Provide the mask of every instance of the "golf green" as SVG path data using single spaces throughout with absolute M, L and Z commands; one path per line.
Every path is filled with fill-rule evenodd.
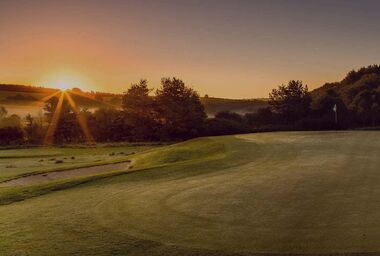
M 132 156 L 133 171 L 116 176 L 102 178 L 72 187 L 0 206 L 0 255 L 232 255 L 239 252 L 244 255 L 293 253 L 302 254 L 375 254 L 380 252 L 380 131 L 350 131 L 346 132 L 281 132 L 202 138 L 140 152 Z

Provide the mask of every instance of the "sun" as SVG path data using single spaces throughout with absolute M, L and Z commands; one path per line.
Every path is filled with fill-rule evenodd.
M 75 87 L 82 87 L 82 83 L 83 84 L 78 77 L 71 75 L 62 75 L 54 77 L 51 80 L 51 85 L 56 88 L 61 90 L 64 91 L 71 89 Z
M 89 82 L 82 76 L 77 73 L 73 72 L 53 72 L 55 73 L 51 73 L 47 76 L 42 79 L 40 84 L 41 84 L 47 87 L 51 87 L 56 88 L 62 91 L 71 90 L 69 89 L 75 88 L 88 89 L 88 86 Z
M 56 88 L 62 90 L 60 91 L 65 91 L 70 89 L 73 88 L 71 85 L 65 82 L 58 82 L 55 86 Z

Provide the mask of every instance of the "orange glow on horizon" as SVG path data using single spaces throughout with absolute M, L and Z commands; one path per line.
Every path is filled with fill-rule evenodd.
M 45 87 L 50 87 L 58 89 L 62 91 L 68 90 L 74 88 L 79 88 L 83 90 L 93 90 L 95 89 L 90 86 L 91 83 L 88 78 L 87 79 L 84 75 L 80 75 L 79 72 L 68 71 L 66 70 L 67 71 L 53 72 L 52 72 L 48 75 L 43 76 L 43 77 L 36 83 Z
M 380 55 L 377 31 L 380 26 L 377 11 L 379 6 L 378 1 L 368 1 L 359 8 L 353 3 L 331 4 L 326 0 L 311 4 L 307 1 L 279 5 L 278 1 L 242 1 L 238 4 L 233 1 L 218 1 L 218 9 L 208 1 L 203 4 L 183 3 L 188 1 L 130 1 L 0 1 L 0 57 L 0 83 L 27 84 L 64 89 L 68 87 L 78 87 L 87 90 L 122 93 L 133 83 L 143 78 L 148 79 L 150 87 L 158 88 L 162 77 L 178 76 L 202 95 L 207 94 L 213 97 L 232 98 L 266 98 L 272 89 L 293 79 L 301 80 L 312 89 L 329 82 L 340 81 L 349 70 L 378 62 Z M 297 16 L 295 10 L 303 10 Z M 140 18 L 142 13 L 148 18 Z

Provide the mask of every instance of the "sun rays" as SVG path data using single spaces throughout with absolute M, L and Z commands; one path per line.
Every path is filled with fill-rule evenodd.
M 48 129 L 47 133 L 46 133 L 44 141 L 44 145 L 52 145 L 54 141 L 54 137 L 55 131 L 57 127 L 59 121 L 62 108 L 63 101 L 64 99 L 64 95 L 65 93 L 61 91 L 61 93 L 59 97 L 59 99 L 50 123 Z
M 93 137 L 91 134 L 87 124 L 87 121 L 84 115 L 81 113 L 80 112 L 71 96 L 69 91 L 65 92 L 65 91 L 61 94 L 64 94 L 76 116 L 78 122 L 85 136 L 86 140 L 86 142 L 90 144 L 94 144 L 95 142 Z
M 45 97 L 40 100 L 43 104 L 44 103 L 50 99 L 60 94 L 61 92 L 59 89 L 58 91 Z
M 52 117 L 46 134 L 44 140 L 44 145 L 49 146 L 54 143 L 54 136 L 61 117 L 62 106 L 65 99 L 66 99 L 73 112 L 75 113 L 77 121 L 81 128 L 85 137 L 87 144 L 94 144 L 95 141 L 88 127 L 87 120 L 85 116 L 81 113 L 72 97 L 70 96 L 71 90 L 61 90 L 41 99 L 42 104 L 55 97 L 59 97 L 58 102 Z

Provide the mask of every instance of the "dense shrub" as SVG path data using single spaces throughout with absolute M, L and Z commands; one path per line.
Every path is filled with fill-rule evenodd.
M 217 135 L 227 135 L 232 134 L 247 133 L 252 131 L 252 129 L 247 125 L 245 123 L 231 120 L 219 118 L 214 118 L 210 119 L 207 119 L 206 122 L 205 126 L 204 135 L 208 136 Z
M 23 130 L 19 127 L 2 127 L 4 128 L 0 128 L 0 144 L 3 145 L 9 145 L 22 144 L 24 141 L 24 135 Z

